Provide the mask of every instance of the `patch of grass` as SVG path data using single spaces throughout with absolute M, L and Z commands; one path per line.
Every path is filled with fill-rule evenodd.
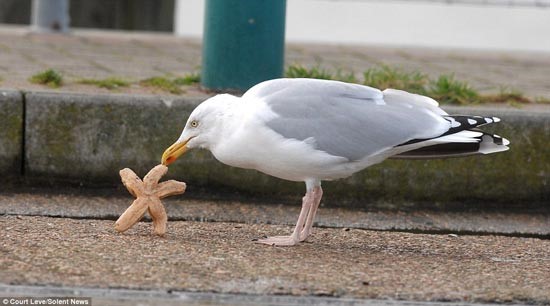
M 332 73 L 327 70 L 317 66 L 310 68 L 298 65 L 291 65 L 286 69 L 285 76 L 291 78 L 309 78 L 335 80 L 352 83 L 359 83 L 381 89 L 392 88 L 404 90 L 416 93 L 425 93 L 425 86 L 429 81 L 427 75 L 416 72 L 406 72 L 396 68 L 392 68 L 388 66 L 382 66 L 379 68 L 373 68 L 369 69 L 363 73 L 363 81 L 358 80 L 353 72 L 344 72 L 341 70 L 336 71 L 336 73 Z
M 199 73 L 192 73 L 190 74 L 184 75 L 183 77 L 177 78 L 172 81 L 177 85 L 191 85 L 196 84 L 200 82 L 201 78 Z
M 338 70 L 335 75 L 334 78 L 336 80 L 351 83 L 359 83 L 359 80 L 358 80 L 353 72 L 346 73 L 341 70 Z
M 494 103 L 521 104 L 531 103 L 531 100 L 524 96 L 522 92 L 512 89 L 503 86 L 500 90 L 499 94 L 483 96 L 482 98 L 485 102 Z
M 544 97 L 536 97 L 535 99 L 535 103 L 537 103 L 550 104 L 550 98 Z
M 165 77 L 153 77 L 140 81 L 140 85 L 157 88 L 175 94 L 180 94 L 183 92 L 179 86 L 174 80 L 171 80 Z
M 63 81 L 62 75 L 58 72 L 52 69 L 48 69 L 44 71 L 34 75 L 29 78 L 29 81 L 36 84 L 42 84 L 54 88 L 60 87 L 62 85 Z
M 78 83 L 83 84 L 90 85 L 94 85 L 101 88 L 105 88 L 111 90 L 113 90 L 122 87 L 128 87 L 130 84 L 130 82 L 124 80 L 119 78 L 111 77 L 110 78 L 100 79 L 83 79 L 78 81 Z
M 322 79 L 335 80 L 336 78 L 328 71 L 317 66 L 311 68 L 307 68 L 303 66 L 299 65 L 290 65 L 285 72 L 285 76 L 289 78 L 305 78 Z
M 199 83 L 201 78 L 199 73 L 191 73 L 178 78 L 172 79 L 165 77 L 154 77 L 150 78 L 140 81 L 140 85 L 145 86 L 152 87 L 175 94 L 180 94 L 184 92 L 181 88 L 181 86 L 190 85 L 194 84 Z
M 516 105 L 530 103 L 550 103 L 550 98 L 539 97 L 533 100 L 527 97 L 519 91 L 503 87 L 498 94 L 492 95 L 482 95 L 469 84 L 464 81 L 456 80 L 454 75 L 441 75 L 436 79 L 430 79 L 428 75 L 417 71 L 407 72 L 400 69 L 384 65 L 366 70 L 363 74 L 363 78 L 362 82 L 356 78 L 353 72 L 346 73 L 339 70 L 333 73 L 319 66 L 309 68 L 299 65 L 290 65 L 285 72 L 285 76 L 291 78 L 308 78 L 336 80 L 352 83 L 359 83 L 381 89 L 391 88 L 398 89 L 431 97 L 442 104 L 453 104 L 464 105 L 480 103 L 507 103 L 511 105 Z
M 353 72 L 343 72 L 342 70 L 338 70 L 334 73 L 331 72 L 318 66 L 313 67 L 309 68 L 299 65 L 290 65 L 285 72 L 285 77 L 292 78 L 306 78 L 321 79 L 334 80 L 346 82 L 351 83 L 358 83 L 358 80 Z
M 455 80 L 453 75 L 441 75 L 438 79 L 430 82 L 426 94 L 442 104 L 456 104 L 463 105 L 477 103 L 480 101 L 478 92 L 473 89 L 468 83 Z
M 425 87 L 429 81 L 428 76 L 419 72 L 406 72 L 396 68 L 393 68 L 385 65 L 378 68 L 370 68 L 363 73 L 364 79 L 363 84 L 377 88 L 382 89 L 390 88 L 408 91 L 413 93 L 424 94 L 427 92 Z

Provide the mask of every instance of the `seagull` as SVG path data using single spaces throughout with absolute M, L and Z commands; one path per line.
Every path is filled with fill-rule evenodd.
M 496 117 L 450 115 L 439 107 L 437 102 L 431 98 L 394 89 L 379 90 L 371 87 L 336 81 L 300 78 L 292 79 L 283 78 L 265 81 L 254 86 L 239 97 L 228 94 L 220 94 L 208 99 L 195 108 L 190 115 L 178 140 L 163 153 L 162 164 L 169 165 L 189 149 L 198 148 L 208 149 L 218 161 L 231 166 L 256 170 L 281 179 L 305 182 L 306 188 L 299 217 L 293 232 L 288 236 L 276 236 L 259 239 L 255 242 L 277 246 L 291 246 L 306 240 L 310 234 L 323 193 L 321 186 L 322 181 L 344 178 L 389 158 L 421 159 L 489 154 L 508 150 L 509 141 L 504 138 L 478 130 L 478 126 L 501 121 Z

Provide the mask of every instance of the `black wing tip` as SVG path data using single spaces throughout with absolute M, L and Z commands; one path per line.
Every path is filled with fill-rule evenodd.
M 490 154 L 509 150 L 510 141 L 507 139 L 495 134 L 483 133 L 478 136 L 472 138 L 478 139 L 474 142 L 451 142 L 431 145 L 408 151 L 402 153 L 394 156 L 391 158 L 404 159 L 428 159 L 439 158 L 462 157 L 483 154 Z
M 497 123 L 501 121 L 500 117 L 491 116 L 487 116 L 457 115 L 450 115 L 446 116 L 443 116 L 443 118 L 451 123 L 451 129 L 458 129 L 463 130 L 473 128 L 484 125 L 492 123 Z

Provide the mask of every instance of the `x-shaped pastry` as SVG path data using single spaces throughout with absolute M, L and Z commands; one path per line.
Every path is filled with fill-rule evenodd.
M 131 205 L 119 218 L 115 224 L 115 229 L 120 232 L 124 232 L 141 219 L 147 209 L 153 221 L 153 229 L 154 233 L 161 236 L 165 234 L 167 222 L 167 215 L 163 205 L 160 199 L 170 196 L 184 193 L 186 188 L 186 184 L 182 182 L 171 180 L 159 183 L 159 179 L 167 173 L 168 169 L 165 165 L 157 165 L 144 177 L 143 181 L 137 176 L 135 172 L 128 168 L 123 169 L 119 172 L 123 183 L 130 193 L 137 198 Z

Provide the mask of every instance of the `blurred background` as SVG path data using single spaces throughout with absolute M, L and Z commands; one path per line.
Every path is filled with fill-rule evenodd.
M 71 27 L 80 28 L 93 28 L 126 30 L 157 31 L 172 32 L 174 23 L 174 14 L 175 0 L 99 0 L 95 1 L 75 0 L 69 0 L 69 7 L 70 23 Z M 32 0 L 0 0 L 0 23 L 11 24 L 30 24 L 31 20 L 31 16 Z
M 537 51 L 550 52 L 550 0 L 401 0 L 387 1 L 365 0 L 288 0 L 287 5 L 286 30 L 286 41 L 294 42 L 342 43 L 480 49 Z M 70 27 L 171 32 L 181 36 L 202 37 L 205 0 L 98 0 L 94 1 L 70 0 Z M 15 24 L 29 24 L 31 20 L 31 0 L 0 0 L 0 23 Z

